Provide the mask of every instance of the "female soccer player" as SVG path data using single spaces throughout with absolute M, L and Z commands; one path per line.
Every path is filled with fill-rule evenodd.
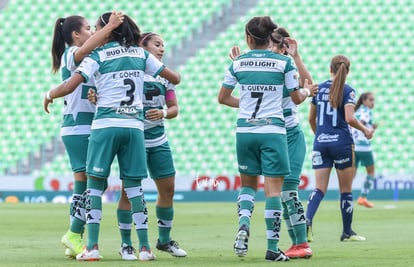
M 299 122 L 297 105 L 301 103 L 308 97 L 316 95 L 318 88 L 317 83 L 309 87 L 308 82 L 312 84 L 312 78 L 300 56 L 297 47 L 297 42 L 290 35 L 285 28 L 278 28 L 271 36 L 274 44 L 273 49 L 274 52 L 291 56 L 298 70 L 300 79 L 298 84 L 305 89 L 298 90 L 296 89 L 290 91 L 286 90 L 283 96 L 283 109 L 287 134 L 288 148 L 290 168 L 290 174 L 285 176 L 281 192 L 281 197 L 283 209 L 283 217 L 287 227 L 292 243 L 291 247 L 284 253 L 291 258 L 308 258 L 312 256 L 312 251 L 307 241 L 306 226 L 305 210 L 299 197 L 298 189 L 300 182 L 300 178 L 306 153 L 306 142 Z
M 309 197 L 306 215 L 308 230 L 308 241 L 312 242 L 312 226 L 313 218 L 323 197 L 326 192 L 332 167 L 335 166 L 336 172 L 338 177 L 340 194 L 340 207 L 342 218 L 343 228 L 343 232 L 340 238 L 341 241 L 361 241 L 366 239 L 356 234 L 352 228 L 353 204 L 352 190 L 353 170 L 353 140 L 350 131 L 349 126 L 353 127 L 363 132 L 364 136 L 369 139 L 373 137 L 373 130 L 366 127 L 354 117 L 355 97 L 355 90 L 345 83 L 350 67 L 350 62 L 348 58 L 342 55 L 337 55 L 332 58 L 330 66 L 331 79 L 319 84 L 319 90 L 317 95 L 313 97 L 309 113 L 309 123 L 315 135 L 312 154 L 312 166 L 315 171 L 316 187 Z
M 271 261 L 288 261 L 289 259 L 278 247 L 282 213 L 280 194 L 284 176 L 289 174 L 288 150 L 282 104 L 283 88 L 286 87 L 290 90 L 298 87 L 298 82 L 295 76 L 296 71 L 292 66 L 290 58 L 274 53 L 268 49 L 270 42 L 270 35 L 277 26 L 268 15 L 261 17 L 253 17 L 245 26 L 246 43 L 251 50 L 235 59 L 228 69 L 218 96 L 219 103 L 239 109 L 236 133 L 236 147 L 241 183 L 238 199 L 239 228 L 234 245 L 234 252 L 241 257 L 247 255 L 250 223 L 259 176 L 264 175 L 266 237 L 267 239 L 267 248 L 265 259 Z M 237 83 L 240 88 L 240 97 L 236 97 L 232 93 Z
M 158 192 L 156 206 L 156 214 L 158 221 L 158 236 L 156 248 L 177 257 L 184 257 L 188 255 L 170 236 L 174 217 L 173 200 L 175 184 L 175 169 L 172 155 L 165 130 L 164 123 L 164 119 L 170 119 L 175 118 L 178 114 L 178 104 L 175 92 L 175 86 L 163 78 L 159 77 L 154 77 L 146 74 L 144 77 L 144 98 L 143 102 L 145 115 L 144 128 L 145 143 L 147 158 L 147 166 L 151 177 L 155 182 Z M 131 213 L 130 204 L 124 190 L 122 190 L 117 213 L 118 222 L 121 234 L 122 242 L 120 253 L 124 259 L 134 259 L 133 250 L 131 246 L 130 232 L 131 228 Z M 140 46 L 152 54 L 158 59 L 161 60 L 164 54 L 164 42 L 161 36 L 155 33 L 150 32 L 142 34 L 140 42 Z
M 64 97 L 64 107 L 61 131 L 62 140 L 65 146 L 70 162 L 74 177 L 74 181 L 73 192 L 70 211 L 70 230 L 62 237 L 61 241 L 67 248 L 65 252 L 66 256 L 70 257 L 74 257 L 82 251 L 83 245 L 81 238 L 81 234 L 84 224 L 84 220 L 83 216 L 76 216 L 76 209 L 80 209 L 81 213 L 84 213 L 84 208 L 82 195 L 86 189 L 86 159 L 88 144 L 93 116 L 95 111 L 95 106 L 90 103 L 87 98 L 87 93 L 90 88 L 95 88 L 94 80 L 90 79 L 89 81 L 81 84 L 71 93 Z M 62 81 L 66 81 L 71 77 L 82 59 L 98 46 L 110 35 L 111 31 L 119 26 L 123 20 L 123 16 L 121 12 L 113 12 L 107 26 L 92 37 L 92 33 L 90 25 L 84 17 L 76 15 L 57 19 L 55 24 L 53 38 L 52 48 L 51 52 L 53 61 L 53 65 L 52 69 L 55 74 L 61 68 Z
M 374 158 L 370 140 L 367 139 L 362 132 L 354 128 L 352 130 L 355 146 L 355 176 L 360 163 L 366 168 L 367 175 L 360 195 L 357 201 L 358 204 L 370 208 L 374 207 L 373 203 L 367 200 L 367 197 L 371 188 L 375 175 L 375 169 Z M 355 106 L 355 113 L 356 117 L 361 123 L 367 127 L 375 130 L 378 125 L 373 123 L 372 112 L 375 102 L 374 94 L 371 92 L 366 92 L 361 94 Z
M 291 258 L 308 258 L 312 256 L 312 251 L 307 242 L 305 212 L 302 204 L 299 198 L 298 189 L 300 182 L 300 176 L 306 152 L 306 145 L 303 133 L 300 127 L 297 112 L 297 105 L 303 102 L 309 96 L 314 96 L 317 92 L 318 87 L 316 84 L 312 85 L 307 84 L 313 81 L 298 52 L 297 43 L 284 28 L 279 27 L 271 35 L 272 44 L 270 47 L 273 52 L 285 55 L 290 55 L 293 59 L 298 71 L 300 79 L 299 84 L 303 89 L 296 88 L 293 90 L 289 91 L 284 88 L 283 103 L 282 103 L 286 126 L 290 169 L 291 173 L 284 178 L 281 195 L 283 211 L 283 217 L 285 221 L 292 241 L 292 246 L 284 254 Z M 233 60 L 240 55 L 240 51 L 239 47 L 232 47 L 229 57 Z
M 123 182 L 127 196 L 131 203 L 133 219 L 140 242 L 148 244 L 146 207 L 141 186 L 141 180 L 147 177 L 146 157 L 145 153 L 142 97 L 143 93 L 144 73 L 154 76 L 160 75 L 174 84 L 180 83 L 180 75 L 170 70 L 152 55 L 137 45 L 141 35 L 138 27 L 130 17 L 124 15 L 125 19 L 122 24 L 113 31 L 107 43 L 93 51 L 90 55 L 85 58 L 72 76 L 67 82 L 48 92 L 44 100 L 44 109 L 48 112 L 48 106 L 55 98 L 64 96 L 72 92 L 81 83 L 95 76 L 98 98 L 96 105 L 97 107 L 92 125 L 87 157 L 87 175 L 86 218 L 88 239 L 86 247 L 76 258 L 81 261 L 94 261 L 100 259 L 98 244 L 100 224 L 102 213 L 102 197 L 110 171 L 113 160 L 116 154 L 120 168 L 120 176 Z M 98 18 L 96 25 L 97 32 L 108 24 L 110 13 L 105 13 Z M 156 259 L 148 245 L 141 248 L 140 255 L 147 260 Z

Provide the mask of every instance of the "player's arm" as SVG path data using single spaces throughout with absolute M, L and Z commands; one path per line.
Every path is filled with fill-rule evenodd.
M 167 67 L 163 67 L 165 68 L 158 74 L 162 77 L 166 79 L 170 82 L 175 85 L 179 84 L 181 80 L 180 74 L 172 70 Z
M 149 120 L 159 120 L 164 118 L 166 119 L 170 119 L 175 118 L 178 114 L 178 103 L 174 90 L 167 90 L 166 95 L 166 103 L 167 109 L 158 109 L 156 108 L 147 110 L 145 114 L 145 118 Z
M 316 119 L 317 115 L 316 106 L 312 103 L 311 102 L 309 112 L 308 121 L 312 130 L 315 135 L 316 132 L 316 127 L 317 121 Z
M 98 47 L 104 44 L 111 35 L 112 31 L 119 27 L 122 23 L 124 19 L 124 16 L 122 12 L 117 12 L 113 11 L 109 19 L 109 22 L 100 30 L 96 32 L 79 48 L 75 51 L 74 57 L 75 63 L 80 63 L 83 59 L 85 57 L 93 50 Z
M 309 97 L 312 97 L 316 95 L 318 91 L 318 84 L 309 84 L 308 80 L 306 78 L 304 82 L 304 87 L 298 90 L 295 90 L 289 93 L 293 102 L 297 105 L 298 105 L 304 101 Z
M 221 105 L 222 104 L 232 107 L 237 108 L 239 107 L 239 98 L 232 95 L 233 90 L 222 86 L 219 92 L 218 97 L 218 101 Z
M 373 135 L 373 130 L 366 127 L 358 120 L 355 116 L 354 104 L 346 104 L 345 107 L 345 119 L 348 124 L 352 127 L 361 131 L 362 131 L 367 139 L 371 139 Z
M 49 104 L 53 103 L 53 99 L 62 97 L 67 95 L 71 93 L 83 82 L 84 82 L 84 77 L 80 74 L 75 72 L 67 82 L 64 82 L 57 87 L 47 92 L 44 98 L 44 108 L 45 112 L 49 113 L 49 112 L 48 108 Z

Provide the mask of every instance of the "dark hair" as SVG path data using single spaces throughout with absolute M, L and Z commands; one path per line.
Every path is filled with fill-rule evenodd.
M 369 98 L 369 96 L 374 95 L 370 92 L 364 92 L 366 93 L 362 93 L 359 98 L 356 104 L 354 110 L 355 108 L 355 111 L 359 109 L 359 108 L 363 103 L 363 102 Z
M 128 47 L 133 45 L 137 45 L 141 36 L 140 30 L 136 23 L 128 15 L 124 14 L 124 21 L 119 27 L 112 31 L 112 35 L 110 39 L 117 41 L 122 46 Z M 110 12 L 106 12 L 99 17 L 98 22 L 101 27 L 103 27 L 107 24 L 112 13 Z
M 343 55 L 337 55 L 332 58 L 330 66 L 330 70 L 334 75 L 332 83 L 329 94 L 329 101 L 332 108 L 338 108 L 342 103 L 343 97 L 343 93 L 346 77 L 349 71 L 350 66 L 350 62 L 348 58 Z
M 285 42 L 284 38 L 289 37 L 290 37 L 290 35 L 286 29 L 282 27 L 275 29 L 271 35 L 270 36 L 271 39 L 273 43 L 274 43 L 279 47 L 277 48 L 281 49 L 285 47 L 289 47 L 288 43 L 286 42 Z M 286 51 L 285 50 L 284 55 L 286 55 L 289 53 Z
M 55 74 L 59 70 L 61 63 L 61 58 L 66 48 L 66 44 L 70 46 L 73 43 L 72 34 L 73 31 L 80 32 L 83 23 L 85 18 L 81 16 L 73 15 L 75 16 L 70 16 L 66 18 L 58 18 L 55 23 L 54 30 L 51 53 L 52 55 L 52 70 Z
M 151 32 L 147 32 L 142 34 L 139 42 L 139 45 L 147 47 L 146 46 L 149 44 L 147 43 L 153 38 L 151 37 L 158 36 L 158 34 Z
M 253 38 L 255 42 L 256 46 L 261 46 L 269 44 L 269 38 L 271 34 L 277 27 L 277 26 L 272 20 L 269 16 L 263 16 L 259 17 L 254 17 L 246 24 L 245 29 L 245 33 Z

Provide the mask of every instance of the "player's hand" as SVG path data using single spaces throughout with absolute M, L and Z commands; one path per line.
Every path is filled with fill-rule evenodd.
M 316 95 L 318 92 L 318 85 L 317 83 L 311 84 L 310 85 L 308 79 L 305 79 L 304 84 L 304 88 L 308 89 L 310 93 L 309 97 L 311 97 L 316 96 Z
M 159 120 L 163 118 L 163 111 L 160 109 L 151 109 L 146 111 L 145 116 L 146 119 L 154 121 L 155 120 Z
M 298 55 L 298 51 L 297 44 L 296 40 L 290 37 L 286 37 L 285 39 L 284 37 L 284 41 L 286 45 L 284 45 L 285 48 L 287 53 L 291 56 L 294 57 Z
M 88 92 L 88 96 L 87 94 L 88 99 L 92 104 L 96 104 L 97 100 L 97 95 L 95 90 L 93 89 L 89 89 Z
M 233 60 L 240 56 L 241 52 L 239 47 L 237 46 L 233 46 L 230 51 L 229 54 L 230 59 Z
M 375 129 L 374 131 L 374 129 L 370 129 L 366 127 L 365 126 L 364 133 L 365 136 L 368 140 L 372 139 L 372 138 L 374 134 Z
M 123 23 L 124 19 L 124 14 L 122 12 L 118 11 L 112 11 L 112 13 L 109 19 L 108 24 L 112 26 L 113 26 L 114 30 L 115 29 L 118 27 Z
M 49 100 L 45 97 L 44 96 L 44 101 L 43 106 L 44 104 L 44 110 L 46 113 L 50 113 L 48 108 L 49 104 L 52 104 L 53 102 L 53 100 Z

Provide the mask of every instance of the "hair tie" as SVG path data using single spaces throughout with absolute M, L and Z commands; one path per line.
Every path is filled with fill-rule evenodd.
M 246 27 L 246 30 L 248 34 L 257 39 L 265 40 L 268 38 L 259 37 L 253 34 L 249 31 L 248 27 Z
M 101 22 L 105 25 L 104 26 L 108 24 L 104 21 L 102 14 L 100 17 Z

